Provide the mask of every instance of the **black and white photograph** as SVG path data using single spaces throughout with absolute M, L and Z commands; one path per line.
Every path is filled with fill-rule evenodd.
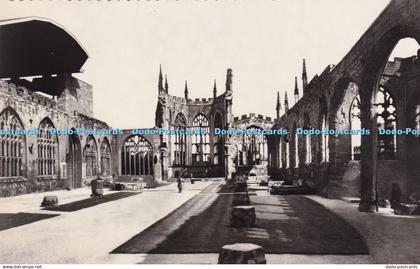
M 74 267 L 91 268 L 108 267 L 188 265 L 227 267 L 232 264 L 242 264 L 310 267 L 346 265 L 390 269 L 418 269 L 420 260 L 420 0 L 84 0 L 2 0 L 0 6 L 0 269 L 32 269 Z

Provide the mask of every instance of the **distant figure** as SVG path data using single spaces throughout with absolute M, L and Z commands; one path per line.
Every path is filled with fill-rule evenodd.
M 180 194 L 182 191 L 182 186 L 181 173 L 178 171 L 176 171 L 177 182 L 177 186 Z
M 398 183 L 393 183 L 392 187 L 390 203 L 391 203 L 391 208 L 395 210 L 399 209 L 401 202 L 401 198 L 402 192 L 400 188 Z

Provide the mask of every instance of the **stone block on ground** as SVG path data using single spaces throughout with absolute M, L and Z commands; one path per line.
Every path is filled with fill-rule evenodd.
M 395 214 L 400 215 L 415 215 L 419 214 L 419 206 L 416 204 L 402 204 L 398 207 L 400 208 L 395 209 Z
M 255 208 L 251 206 L 235 206 L 232 208 L 231 217 L 231 226 L 237 228 L 241 228 L 245 227 L 249 228 L 250 227 L 254 227 L 256 222 L 256 217 Z
M 117 182 L 115 185 L 115 190 L 117 191 L 121 191 L 125 190 L 125 185 L 124 185 L 121 183 Z
M 391 204 L 389 200 L 383 199 L 384 200 L 379 200 L 378 202 L 378 206 L 382 208 L 390 208 L 391 206 Z
M 99 179 L 95 179 L 91 181 L 91 188 L 92 196 L 103 196 L 104 181 Z
M 235 243 L 237 244 L 227 245 L 223 246 L 219 254 L 218 264 L 266 264 L 266 261 L 264 248 L 258 245 L 249 243 Z
M 247 182 L 245 181 L 239 181 L 237 182 L 236 183 L 235 188 L 235 192 L 247 192 Z
M 56 196 L 44 196 L 42 203 L 41 202 L 41 207 L 47 207 L 54 206 L 58 204 L 58 197 Z
M 235 193 L 233 198 L 232 205 L 233 206 L 245 206 L 250 204 L 249 194 L 247 193 Z

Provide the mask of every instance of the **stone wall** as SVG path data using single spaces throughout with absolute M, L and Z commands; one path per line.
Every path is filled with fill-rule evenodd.
M 25 88 L 6 81 L 0 80 L 0 114 L 7 108 L 13 110 L 21 122 L 23 129 L 30 130 L 28 129 L 38 128 L 43 119 L 48 118 L 56 129 L 70 129 L 74 128 L 95 129 L 110 129 L 105 123 L 99 121 L 91 120 L 86 116 L 82 118 L 59 110 L 57 102 L 53 99 L 47 97 L 33 92 Z M 38 176 L 37 165 L 37 135 L 26 135 L 24 139 L 23 148 L 23 163 L 21 173 L 22 176 L 16 177 L 4 177 L 0 178 L 0 196 L 10 196 L 27 193 L 58 189 L 70 186 L 69 179 L 63 169 L 66 162 L 66 154 L 69 149 L 69 139 L 67 135 L 58 135 L 57 140 L 58 148 L 57 159 L 55 163 L 55 168 L 56 174 L 48 176 Z M 97 164 L 100 168 L 100 142 L 106 138 L 108 141 L 112 141 L 112 135 L 93 135 L 98 147 Z M 87 135 L 79 135 L 81 150 L 86 146 Z M 81 179 L 81 184 L 89 182 L 92 178 L 85 177 Z M 84 164 L 84 158 L 81 151 L 81 155 L 76 157 Z
M 377 129 L 375 118 L 375 110 L 371 108 L 378 85 L 387 86 L 393 94 L 397 108 L 397 128 L 413 127 L 415 124 L 413 119 L 414 107 L 420 104 L 417 93 L 420 83 L 416 57 L 405 59 L 396 59 L 386 65 L 387 59 L 394 47 L 400 39 L 410 37 L 420 41 L 420 23 L 418 19 L 420 12 L 420 2 L 409 0 L 393 0 L 386 8 L 341 61 L 335 66 L 328 66 L 320 75 L 316 75 L 304 90 L 304 95 L 292 108 L 279 118 L 273 128 L 285 128 L 292 130 L 294 126 L 302 127 L 307 113 L 311 127 L 320 128 L 323 116 L 326 115 L 328 128 L 347 130 L 350 126 L 349 108 L 356 94 L 360 94 L 362 128 L 373 130 Z M 311 137 L 312 152 L 314 172 L 319 194 L 336 198 L 343 195 L 358 195 L 356 184 L 360 179 L 361 211 L 368 211 L 372 209 L 372 204 L 375 200 L 375 182 L 378 174 L 379 198 L 388 196 L 390 181 L 400 182 L 405 198 L 412 192 L 419 191 L 419 181 L 413 170 L 418 171 L 419 156 L 418 151 L 419 145 L 418 139 L 406 136 L 397 136 L 397 159 L 384 169 L 376 159 L 376 132 L 369 136 L 362 136 L 362 159 L 359 165 L 351 163 L 351 136 L 329 136 L 328 147 L 329 151 L 327 163 L 322 157 L 321 136 Z M 272 166 L 269 170 L 274 172 L 280 168 L 279 151 L 279 138 L 271 138 L 270 143 Z M 299 170 L 305 170 L 306 164 L 302 163 L 306 154 L 304 136 L 298 139 L 299 161 Z M 289 156 L 295 156 L 295 142 L 291 136 Z M 290 164 L 296 171 L 292 158 Z M 297 173 L 288 172 L 289 175 Z M 360 175 L 356 172 L 359 168 Z
M 76 112 L 84 114 L 88 116 L 93 117 L 93 99 L 92 86 L 82 81 L 75 78 L 70 75 L 63 76 L 64 84 L 64 88 L 58 97 L 57 104 L 58 102 L 58 109 L 72 115 Z

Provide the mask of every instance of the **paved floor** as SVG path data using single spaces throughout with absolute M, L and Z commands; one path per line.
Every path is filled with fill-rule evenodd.
M 323 205 L 345 219 L 355 227 L 364 237 L 367 242 L 370 253 L 369 255 L 310 255 L 288 254 L 266 254 L 267 263 L 272 264 L 320 264 L 324 263 L 333 264 L 381 263 L 401 263 L 405 264 L 410 263 L 420 263 L 420 257 L 418 254 L 418 247 L 420 235 L 420 216 L 398 216 L 393 214 L 391 209 L 380 209 L 379 213 L 373 214 L 358 212 L 358 205 L 349 203 L 339 200 L 326 199 L 318 196 L 306 196 Z M 212 264 L 217 263 L 218 254 L 136 254 L 130 255 L 133 261 L 139 263 L 160 263 L 164 264 L 179 263 L 189 263 Z M 269 195 L 265 190 L 257 191 L 257 195 Z
M 153 189 L 146 189 L 142 194 L 103 204 L 73 212 L 59 212 L 60 216 L 5 230 L 0 232 L 0 262 L 5 263 L 106 263 L 110 262 L 119 263 L 128 263 L 139 262 L 131 257 L 120 258 L 109 254 L 115 247 L 123 243 L 139 232 L 165 216 L 197 194 L 211 183 L 207 182 L 196 182 L 196 184 L 184 184 L 184 189 L 182 193 L 177 193 L 176 184 L 172 184 Z M 32 194 L 0 199 L 0 213 L 15 212 L 34 212 L 38 213 L 45 212 L 40 210 L 39 205 L 44 194 Z M 85 188 L 72 191 L 61 191 L 49 193 L 58 195 L 60 203 L 65 203 L 83 199 L 89 196 L 90 190 Z
M 270 195 L 262 196 L 250 195 L 250 201 L 256 212 L 256 227 L 243 229 L 237 229 L 230 227 L 231 212 L 234 193 L 227 193 L 225 189 L 221 190 L 214 184 L 180 207 L 166 217 L 117 248 L 113 253 L 128 254 L 146 253 L 153 254 L 218 253 L 224 245 L 238 243 L 252 243 L 263 246 L 266 253 L 275 254 L 293 253 L 302 254 L 323 255 L 327 254 L 344 255 L 368 254 L 366 242 L 354 227 L 320 204 L 304 196 L 290 196 Z
M 177 193 L 175 184 L 147 190 L 142 194 L 100 205 L 74 212 L 60 212 L 60 216 L 6 230 L 0 232 L 0 262 L 5 263 L 191 263 L 216 263 L 219 254 L 108 254 L 114 249 L 171 212 L 211 184 L 206 182 L 197 182 L 193 185 L 187 183 L 182 194 Z M 387 209 L 383 209 L 377 214 L 360 213 L 357 209 L 357 205 L 338 200 L 332 200 L 314 196 L 308 196 L 342 217 L 354 226 L 366 239 L 370 251 L 370 255 L 293 255 L 289 254 L 275 255 L 267 255 L 267 263 L 420 263 L 420 257 L 418 253 L 418 241 L 420 237 L 420 218 L 411 216 L 395 216 Z M 42 197 L 47 193 L 42 193 L 0 199 L 0 213 L 23 212 L 38 213 L 42 212 L 39 207 Z M 53 192 L 59 195 L 60 203 L 66 203 L 86 198 L 89 192 L 88 188 L 78 190 Z M 210 206 L 206 204 L 200 204 L 194 210 L 198 213 Z M 267 191 L 259 190 L 257 195 L 267 195 Z M 212 202 L 211 198 L 208 203 Z

